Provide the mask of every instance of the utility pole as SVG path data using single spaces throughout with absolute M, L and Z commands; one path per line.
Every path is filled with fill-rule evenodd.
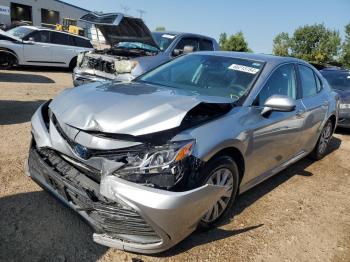
M 139 16 L 142 20 L 144 14 L 148 13 L 144 10 L 138 9 L 137 12 L 139 12 Z
M 121 9 L 122 9 L 124 14 L 128 14 L 127 13 L 130 9 L 130 7 L 123 5 L 121 5 Z

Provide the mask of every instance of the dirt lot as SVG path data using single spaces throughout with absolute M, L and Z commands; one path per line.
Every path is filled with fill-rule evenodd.
M 92 231 L 70 210 L 63 206 L 24 175 L 24 164 L 30 139 L 30 118 L 34 111 L 43 101 L 53 97 L 63 89 L 72 86 L 70 73 L 63 71 L 22 70 L 0 71 L 0 257 L 0 261 L 128 261 L 137 258 L 146 261 L 333 261 L 350 261 L 350 132 L 339 130 L 332 141 L 332 150 L 326 158 L 317 163 L 306 159 L 299 162 L 293 166 L 239 197 L 234 212 L 234 219 L 228 224 L 210 231 L 196 232 L 174 248 L 167 252 L 156 256 L 143 256 L 111 249 L 95 244 L 91 239 Z

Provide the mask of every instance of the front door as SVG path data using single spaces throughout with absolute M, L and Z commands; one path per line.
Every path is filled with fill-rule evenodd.
M 304 125 L 305 109 L 303 105 L 298 93 L 296 72 L 294 64 L 285 64 L 276 69 L 260 92 L 254 105 L 251 109 L 251 116 L 256 120 L 251 130 L 252 140 L 250 147 L 248 156 L 250 165 L 245 180 L 247 182 L 263 174 L 267 174 L 302 153 L 302 147 L 300 143 L 300 137 L 303 125 Z M 274 111 L 266 116 L 262 116 L 261 112 L 267 99 L 274 95 L 281 95 L 288 96 L 296 100 L 296 107 L 294 111 L 290 112 L 278 112 Z
M 40 64 L 51 63 L 52 59 L 52 51 L 50 46 L 49 33 L 48 31 L 36 31 L 31 34 L 27 37 L 23 43 L 23 51 L 24 59 L 26 64 Z

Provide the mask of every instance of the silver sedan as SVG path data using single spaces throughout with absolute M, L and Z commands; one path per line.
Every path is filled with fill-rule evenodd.
M 298 59 L 244 53 L 222 52 L 200 52 L 180 57 L 153 70 L 128 83 L 94 83 L 64 91 L 53 100 L 42 105 L 32 117 L 32 133 L 33 137 L 28 160 L 28 174 L 33 180 L 76 211 L 91 224 L 95 231 L 93 238 L 97 243 L 134 252 L 147 253 L 161 252 L 173 246 L 185 238 L 199 226 L 209 227 L 218 225 L 230 212 L 237 196 L 291 165 L 305 156 L 321 159 L 327 154 L 327 148 L 338 120 L 338 106 L 337 95 L 332 91 L 320 73 L 307 63 Z

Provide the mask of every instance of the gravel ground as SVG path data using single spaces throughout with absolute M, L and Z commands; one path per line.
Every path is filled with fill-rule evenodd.
M 92 230 L 80 220 L 75 213 L 63 206 L 24 175 L 24 164 L 30 139 L 30 117 L 38 106 L 44 101 L 53 97 L 63 89 L 72 86 L 71 73 L 60 70 L 23 69 L 10 71 L 0 71 L 0 257 L 0 261 L 131 261 L 136 258 L 145 261 L 344 261 L 350 261 L 350 131 L 339 130 L 332 141 L 331 152 L 322 161 L 316 162 L 307 159 L 303 160 L 239 197 L 234 212 L 234 219 L 228 224 L 213 230 L 196 232 L 172 249 L 157 256 L 144 256 L 107 248 L 96 244 L 92 240 Z

